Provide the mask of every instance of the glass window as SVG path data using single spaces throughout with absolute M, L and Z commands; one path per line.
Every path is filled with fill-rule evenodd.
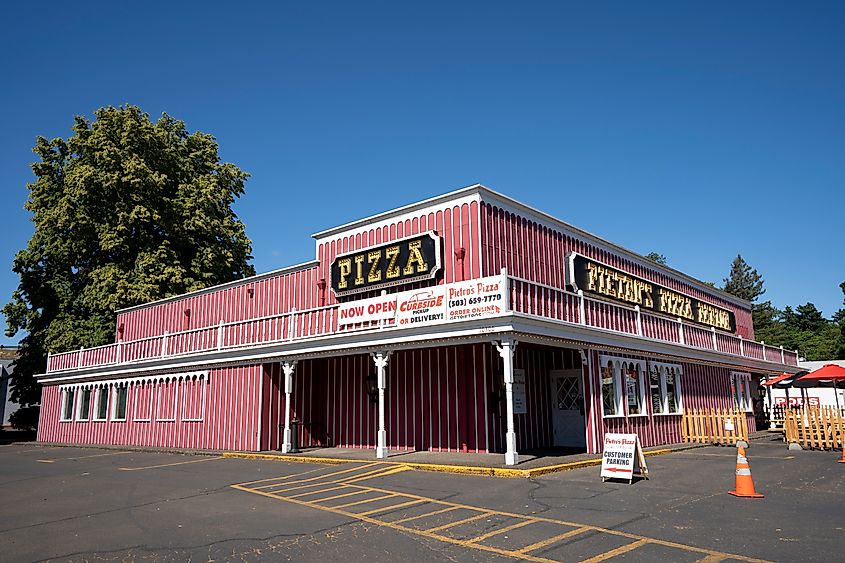
M 679 414 L 683 412 L 682 389 L 682 371 L 681 366 L 672 364 L 650 363 L 649 368 L 649 385 L 653 414 Z
M 603 410 L 604 416 L 613 416 L 618 414 L 618 408 L 619 398 L 617 378 L 615 376 L 615 372 L 612 361 L 608 361 L 606 365 L 601 370 L 602 395 L 603 401 Z
M 63 410 L 62 411 L 62 420 L 72 420 L 75 401 L 75 390 L 70 388 L 65 390 Z
M 678 389 L 678 379 L 674 368 L 670 368 L 666 370 L 665 379 L 666 397 L 669 413 L 676 413 L 680 412 L 680 403 Z
M 653 414 L 662 414 L 665 412 L 661 382 L 661 371 L 658 365 L 651 364 L 649 372 L 649 382 Z
M 625 384 L 627 411 L 628 415 L 636 415 L 643 414 L 642 377 L 638 364 L 634 363 L 623 364 L 623 371 Z
M 107 409 L 108 403 L 108 387 L 102 387 L 97 389 L 96 395 L 97 403 L 96 413 L 95 414 L 96 420 L 106 420 L 108 411 Z
M 735 408 L 745 411 L 752 411 L 752 404 L 750 392 L 750 373 L 740 372 L 731 372 L 731 387 Z
M 83 421 L 87 421 L 89 418 L 89 414 L 91 393 L 91 389 L 83 389 L 80 394 L 80 400 L 78 412 L 77 420 Z
M 127 396 L 127 387 L 125 386 L 115 387 L 115 397 L 113 419 L 116 420 L 126 420 Z

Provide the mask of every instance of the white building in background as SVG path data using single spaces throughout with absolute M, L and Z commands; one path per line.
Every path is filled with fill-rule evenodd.
M 837 406 L 837 393 L 839 407 L 845 407 L 845 384 L 839 384 L 839 388 L 835 390 L 831 387 L 818 387 L 805 389 L 803 393 L 801 389 L 791 387 L 788 391 L 788 402 L 794 406 L 803 404 L 805 400 L 811 406 Z M 809 371 L 814 371 L 828 364 L 834 364 L 845 368 L 845 360 L 826 360 L 824 361 L 799 361 L 800 368 Z M 783 405 L 787 404 L 787 390 L 779 389 L 775 387 L 771 389 L 773 406 Z

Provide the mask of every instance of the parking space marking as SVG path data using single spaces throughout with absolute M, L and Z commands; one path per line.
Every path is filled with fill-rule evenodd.
M 310 508 L 328 512 L 413 535 L 424 537 L 470 549 L 527 561 L 548 562 L 554 560 L 531 553 L 546 548 L 554 548 L 555 544 L 588 532 L 632 540 L 622 546 L 594 555 L 591 561 L 603 561 L 629 552 L 648 544 L 699 554 L 707 561 L 717 561 L 727 559 L 759 563 L 763 560 L 596 526 L 543 517 L 513 513 L 457 503 L 430 497 L 373 486 L 364 485 L 359 482 L 395 473 L 396 466 L 374 462 L 344 470 L 284 483 L 282 477 L 231 485 L 235 489 Z M 543 540 L 513 549 L 507 549 L 479 543 L 487 539 L 535 523 L 544 523 L 566 529 L 557 534 L 555 529 Z M 440 532 L 492 516 L 509 518 L 508 524 L 497 524 L 480 535 L 467 538 L 449 536 Z M 419 529 L 404 524 L 432 516 L 446 514 L 460 509 L 471 511 L 471 515 L 453 522 L 437 523 L 426 529 Z M 389 515 L 410 506 L 421 506 L 426 509 L 424 513 L 391 521 Z M 335 498 L 347 497 L 369 493 L 377 496 L 335 506 L 324 504 Z M 385 506 L 362 512 L 355 512 L 347 509 L 389 499 L 397 500 Z M 266 485 L 254 486 L 249 485 L 276 480 L 270 487 L 306 483 L 302 486 L 270 491 Z M 343 489 L 348 491 L 337 495 L 307 500 L 303 498 L 314 494 Z M 312 491 L 303 494 L 302 489 L 314 487 Z M 285 493 L 294 490 L 301 491 L 291 495 Z
M 649 542 L 645 539 L 641 539 L 636 541 L 605 552 L 582 562 L 583 563 L 597 563 L 634 550 L 641 546 Z
M 581 534 L 591 530 L 593 528 L 587 527 L 580 527 L 575 529 L 553 536 L 529 545 L 517 550 L 517 553 L 521 554 L 526 553 L 540 549 L 552 544 L 556 543 L 561 540 Z
M 502 528 L 496 529 L 492 531 L 468 540 L 468 543 L 477 543 L 498 535 L 506 533 L 511 531 L 537 522 L 536 520 L 530 519 L 526 519 L 526 520 L 518 522 Z
M 197 463 L 220 460 L 225 458 L 221 455 L 220 457 L 206 458 L 195 460 L 186 461 L 162 464 L 140 467 L 130 467 L 132 468 L 122 467 L 118 468 L 118 470 L 125 471 L 136 471 L 154 469 Z

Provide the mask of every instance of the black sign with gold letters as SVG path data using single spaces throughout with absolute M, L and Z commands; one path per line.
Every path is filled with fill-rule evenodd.
M 569 253 L 568 258 L 568 284 L 585 292 L 634 305 L 639 305 L 642 310 L 647 310 L 682 318 L 690 322 L 730 332 L 736 332 L 736 322 L 734 313 L 728 310 L 696 299 L 659 285 L 625 273 L 575 253 Z
M 424 279 L 431 279 L 441 270 L 441 248 L 440 237 L 431 232 L 389 243 L 356 251 L 336 257 L 331 267 L 331 286 L 336 295 L 344 295 L 377 289 L 385 287 L 405 284 Z

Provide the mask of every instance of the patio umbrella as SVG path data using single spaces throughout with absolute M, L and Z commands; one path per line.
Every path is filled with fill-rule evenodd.
M 837 409 L 840 408 L 837 385 L 837 381 L 845 381 L 845 368 L 834 364 L 827 364 L 820 368 L 805 374 L 793 381 L 794 387 L 804 388 L 820 386 L 824 382 L 832 382 Z

